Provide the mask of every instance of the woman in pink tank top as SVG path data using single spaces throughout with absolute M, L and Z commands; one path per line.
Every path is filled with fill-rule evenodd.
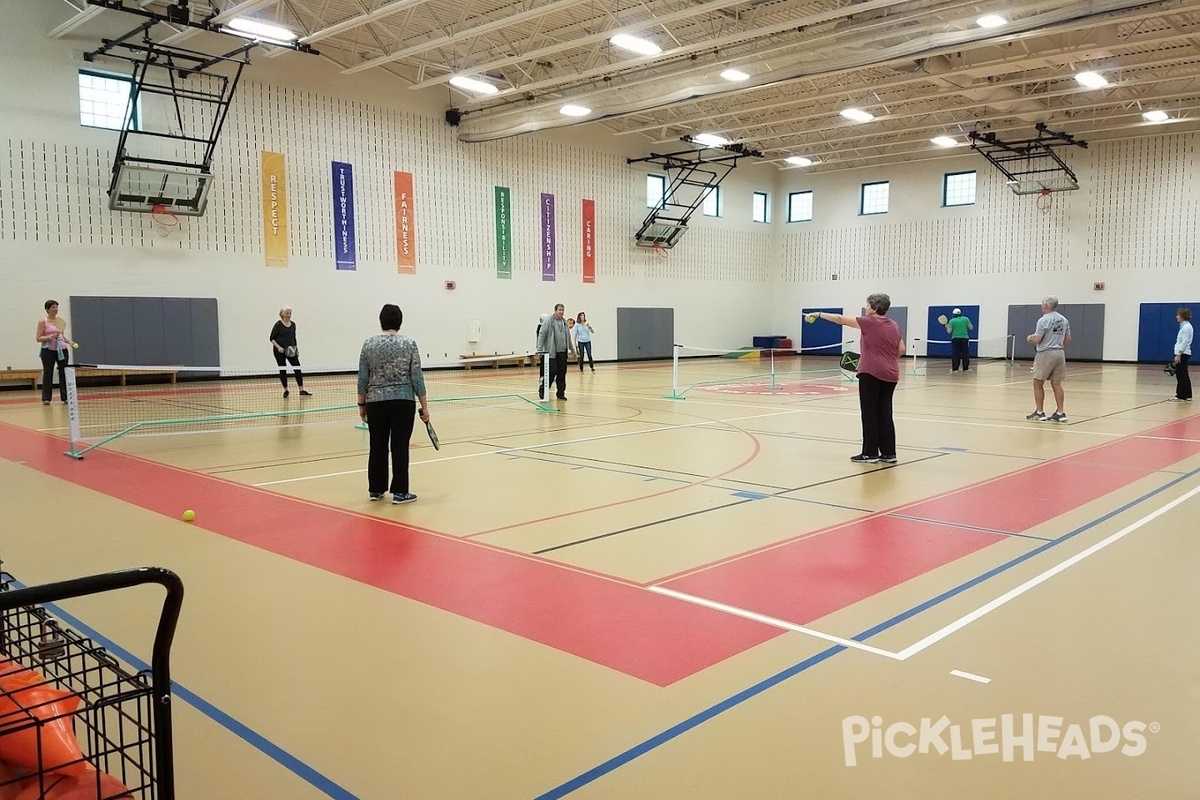
M 856 317 L 819 312 L 819 318 L 861 331 L 860 349 L 861 353 L 857 372 L 862 423 L 863 441 L 861 452 L 850 459 L 856 463 L 896 463 L 896 437 L 892 407 L 893 395 L 899 379 L 899 359 L 905 355 L 905 346 L 898 324 L 885 316 L 891 305 L 888 294 L 871 294 L 866 301 L 866 316 Z
M 35 336 L 40 346 L 39 354 L 43 367 L 43 372 L 41 397 L 43 405 L 49 405 L 51 401 L 55 366 L 57 363 L 59 374 L 59 388 L 61 402 L 67 403 L 65 369 L 68 364 L 71 342 L 66 336 L 66 321 L 58 316 L 59 304 L 54 300 L 47 300 L 44 305 L 46 317 L 38 321 Z

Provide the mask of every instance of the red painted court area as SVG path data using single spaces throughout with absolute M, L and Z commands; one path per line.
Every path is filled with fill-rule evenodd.
M 845 524 L 818 536 L 810 536 L 686 573 L 660 583 L 667 588 L 803 625 L 1004 539 L 1003 534 L 984 533 L 972 528 L 981 524 L 1010 533 L 1022 533 L 1200 453 L 1200 419 L 1194 417 L 1138 435 L 1127 437 L 1076 454 L 1032 466 L 980 484 Z M 898 513 L 931 521 L 923 522 L 889 516 Z
M 663 687 L 782 634 L 783 630 L 649 592 L 640 585 L 472 541 L 280 495 L 110 451 L 93 451 L 84 462 L 64 458 L 61 439 L 0 423 L 0 456 L 80 486 L 173 518 L 187 505 L 198 510 L 197 527 L 494 627 Z M 1200 452 L 1200 418 L 1194 417 L 947 494 L 814 533 L 665 580 L 668 587 L 800 624 L 804 624 L 1002 540 L 1004 535 L 954 527 L 986 520 L 990 527 L 1018 534 Z M 893 512 L 935 521 L 931 523 L 894 517 Z

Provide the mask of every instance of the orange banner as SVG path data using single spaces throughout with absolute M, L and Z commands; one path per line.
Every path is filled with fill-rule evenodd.
M 413 174 L 405 172 L 394 172 L 394 184 L 398 269 L 399 274 L 416 274 L 416 251 L 414 185 Z
M 286 184 L 285 176 L 284 154 L 264 151 L 261 153 L 262 175 L 262 200 L 264 231 L 264 246 L 265 266 L 270 267 L 287 267 L 289 258 Z
M 596 253 L 595 230 L 595 200 L 585 199 L 582 202 L 582 212 L 583 270 L 583 283 L 588 284 L 594 284 L 596 279 Z

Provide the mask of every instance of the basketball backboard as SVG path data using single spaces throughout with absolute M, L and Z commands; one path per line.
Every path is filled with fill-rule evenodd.
M 188 172 L 126 162 L 120 165 L 109 198 L 109 208 L 113 210 L 146 213 L 151 213 L 157 207 L 162 207 L 179 216 L 199 216 L 204 214 L 209 190 L 213 179 L 212 175 L 199 172 Z

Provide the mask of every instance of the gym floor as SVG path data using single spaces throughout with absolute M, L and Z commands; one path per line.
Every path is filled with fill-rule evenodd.
M 66 410 L 27 391 L 0 394 L 0 493 L 4 566 L 27 585 L 143 564 L 175 569 L 188 590 L 174 654 L 176 755 L 180 798 L 798 798 L 1192 798 L 1200 797 L 1199 724 L 1194 711 L 1200 617 L 1195 519 L 1200 503 L 1200 417 L 1191 404 L 1169 402 L 1170 380 L 1150 366 L 1074 364 L 1066 381 L 1068 424 L 1033 423 L 1028 365 L 985 362 L 964 375 L 931 360 L 922 375 L 905 374 L 896 395 L 899 464 L 857 466 L 857 395 L 839 373 L 812 371 L 773 389 L 721 378 L 673 402 L 670 364 L 598 365 L 596 373 L 568 372 L 568 400 L 548 414 L 521 400 L 441 402 L 432 406 L 442 450 L 413 434 L 412 506 L 368 502 L 365 478 L 366 433 L 343 421 L 119 439 L 77 461 L 63 456 Z M 74 622 L 131 657 L 148 658 L 157 598 L 153 588 L 63 603 Z M 481 370 L 477 386 L 528 394 L 536 378 L 527 369 Z M 462 392 L 463 375 L 430 373 L 430 397 Z

